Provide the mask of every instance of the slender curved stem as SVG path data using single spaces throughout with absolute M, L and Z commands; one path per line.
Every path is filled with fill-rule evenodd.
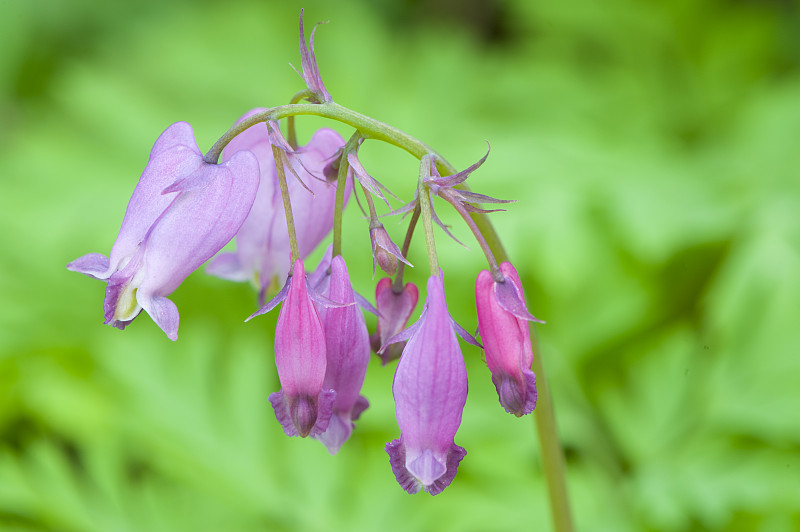
M 204 160 L 208 163 L 214 164 L 218 162 L 222 150 L 233 138 L 253 125 L 272 120 L 279 120 L 290 116 L 307 115 L 313 115 L 335 120 L 351 126 L 358 130 L 366 138 L 380 140 L 399 147 L 419 159 L 427 153 L 435 154 L 438 158 L 442 158 L 432 148 L 408 134 L 372 118 L 339 105 L 332 101 L 322 104 L 297 103 L 274 107 L 255 114 L 234 125 L 220 138 L 204 156 Z M 452 174 L 456 170 L 443 159 L 439 163 L 445 172 Z
M 342 151 L 340 158 L 339 167 L 337 175 L 337 185 L 335 200 L 335 204 L 333 228 L 332 258 L 341 255 L 342 245 L 342 224 L 344 205 L 344 199 L 347 175 L 349 171 L 349 164 L 347 156 L 350 151 L 355 150 L 362 135 L 357 130 L 348 141 Z
M 484 253 L 490 268 L 490 272 L 494 280 L 501 283 L 506 281 L 500 270 L 498 264 L 488 243 L 473 219 L 458 199 L 452 198 L 448 193 L 441 193 L 440 196 L 453 206 L 471 230 L 481 248 Z
M 529 327 L 533 356 L 533 370 L 537 379 L 537 404 L 533 416 L 541 451 L 542 465 L 548 489 L 551 514 L 556 532 L 570 532 L 574 530 L 567 487 L 566 470 L 563 451 L 558 434 L 553 401 L 541 354 L 536 327 L 533 322 L 529 322 Z M 504 262 L 509 260 L 506 252 L 496 233 L 485 215 L 478 213 L 470 213 L 484 236 L 487 236 L 488 245 L 499 262 Z
M 295 115 L 287 117 L 287 140 L 291 147 L 295 149 L 298 147 L 297 135 L 295 125 Z M 298 92 L 290 99 L 290 104 L 295 104 L 314 94 L 309 89 L 305 89 Z
M 408 252 L 410 248 L 410 243 L 418 220 L 420 216 L 420 207 L 418 203 L 414 209 L 409 223 L 401 251 L 402 256 L 408 259 Z M 392 284 L 392 289 L 394 293 L 398 294 L 403 292 L 403 278 L 405 266 L 404 262 L 398 260 L 398 270 Z
M 424 184 L 423 167 L 420 170 L 420 176 L 418 184 L 418 204 L 420 208 L 421 217 L 425 235 L 426 245 L 429 261 L 431 276 L 436 276 L 440 275 L 437 253 L 436 252 L 431 209 L 431 198 L 429 190 Z M 421 167 L 426 165 L 428 161 L 423 161 Z
M 292 275 L 293 271 L 294 261 L 300 258 L 290 198 L 285 174 L 284 161 L 284 155 L 280 148 L 274 146 L 272 147 L 277 173 L 279 186 L 282 198 L 285 214 L 290 244 L 291 256 L 291 261 L 289 275 Z

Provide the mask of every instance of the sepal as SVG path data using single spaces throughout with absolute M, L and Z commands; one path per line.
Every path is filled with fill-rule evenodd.
M 492 379 L 497 391 L 499 401 L 506 411 L 518 417 L 529 414 L 535 409 L 537 402 L 537 391 L 535 374 L 529 369 L 523 368 L 522 373 L 523 382 L 519 383 L 516 379 L 509 375 L 505 374 L 493 374 Z
M 103 280 L 108 279 L 109 262 L 109 258 L 99 253 L 90 253 L 72 261 L 66 266 L 68 270 L 80 273 L 96 279 Z
M 298 436 L 302 437 L 317 436 L 326 431 L 330 422 L 333 411 L 333 405 L 336 395 L 336 391 L 323 389 L 315 399 L 308 396 L 299 396 L 295 398 L 289 398 L 281 391 L 270 394 L 269 400 L 275 412 L 276 417 L 287 436 Z

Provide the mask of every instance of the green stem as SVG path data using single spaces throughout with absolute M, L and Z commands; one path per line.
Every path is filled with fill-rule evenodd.
M 537 404 L 533 416 L 540 445 L 542 465 L 548 489 L 549 500 L 555 532 L 572 532 L 574 528 L 571 513 L 566 480 L 566 470 L 563 451 L 558 434 L 553 401 L 541 354 L 535 322 L 529 322 L 529 327 L 533 356 L 533 370 L 536 376 L 537 386 Z M 469 213 L 486 239 L 489 247 L 499 262 L 504 262 L 509 260 L 496 232 L 486 216 L 479 213 Z
M 551 513 L 555 532 L 572 532 L 574 528 L 570 509 L 566 478 L 566 469 L 563 451 L 558 434 L 554 408 L 550 388 L 546 376 L 535 326 L 533 322 L 529 322 L 529 327 L 533 352 L 533 370 L 536 376 L 537 392 L 537 404 L 533 415 L 537 430 L 542 456 L 542 465 L 548 488 Z
M 436 276 L 440 275 L 440 271 L 435 246 L 431 208 L 431 198 L 430 193 L 424 182 L 424 177 L 429 175 L 429 171 L 423 167 L 430 163 L 425 159 L 421 162 L 420 169 L 420 174 L 418 184 L 418 203 L 420 210 L 425 235 L 426 245 L 430 266 L 431 276 Z
M 347 142 L 341 154 L 337 176 L 333 230 L 332 258 L 341 255 L 342 245 L 342 224 L 344 204 L 344 199 L 346 184 L 346 180 L 349 169 L 349 163 L 346 156 L 357 147 L 361 135 L 357 130 Z
M 287 141 L 294 150 L 299 146 L 297 139 L 295 124 L 295 115 L 287 116 Z M 305 89 L 295 94 L 290 100 L 290 104 L 295 104 L 314 94 L 309 89 Z
M 411 240 L 418 220 L 420 216 L 420 207 L 418 203 L 413 212 L 409 223 L 401 251 L 401 253 L 407 260 Z M 397 294 L 402 293 L 404 287 L 403 284 L 403 278 L 405 265 L 402 261 L 398 261 L 398 270 L 392 285 L 393 292 Z
M 284 208 L 290 244 L 291 256 L 291 262 L 289 274 L 291 276 L 293 272 L 294 261 L 298 260 L 300 257 L 290 199 L 283 160 L 284 155 L 280 148 L 273 146 L 273 154 L 276 165 L 278 180 Z
M 204 157 L 205 162 L 213 164 L 217 163 L 223 148 L 236 136 L 255 124 L 300 115 L 313 115 L 335 120 L 353 127 L 361 133 L 364 137 L 383 141 L 396 146 L 419 158 L 428 153 L 437 155 L 437 159 L 441 157 L 430 147 L 402 131 L 362 114 L 341 106 L 332 101 L 322 104 L 296 103 L 270 108 L 251 116 L 230 128 L 212 147 Z M 442 160 L 441 164 L 448 174 L 454 173 L 455 169 L 448 163 Z

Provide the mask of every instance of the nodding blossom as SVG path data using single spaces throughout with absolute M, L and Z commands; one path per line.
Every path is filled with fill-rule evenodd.
M 454 443 L 454 437 L 460 425 L 468 388 L 466 368 L 456 336 L 457 329 L 447 310 L 442 275 L 433 275 L 427 281 L 427 299 L 420 319 L 408 329 L 389 341 L 408 340 L 397 367 L 392 388 L 395 401 L 396 418 L 402 435 L 386 445 L 392 469 L 400 486 L 411 494 L 424 490 L 435 496 L 448 486 L 455 476 L 458 465 L 467 452 Z
M 526 309 L 520 279 L 511 263 L 505 262 L 499 266 L 504 282 L 496 282 L 488 270 L 481 271 L 477 278 L 475 290 L 480 337 L 484 346 L 487 364 L 501 404 L 506 411 L 519 417 L 532 412 L 536 405 L 537 395 L 535 374 L 531 371 L 533 356 L 528 321 L 541 321 L 533 317 Z
M 394 292 L 391 278 L 381 278 L 376 287 L 376 306 L 378 314 L 377 329 L 371 338 L 372 347 L 381 358 L 383 365 L 400 357 L 406 342 L 387 344 L 388 340 L 402 332 L 417 304 L 419 293 L 418 288 L 412 283 L 408 283 L 398 292 Z
M 288 279 L 284 301 L 280 311 L 275 330 L 275 360 L 281 387 L 280 391 L 270 395 L 269 400 L 273 407 L 277 418 L 288 436 L 317 436 L 325 432 L 331 419 L 336 392 L 323 386 L 327 366 L 325 333 L 317 310 L 311 298 L 302 260 L 294 261 L 293 275 Z
M 191 125 L 179 121 L 166 129 L 153 145 L 149 160 L 128 204 L 120 231 L 108 257 L 95 253 L 83 256 L 68 264 L 67 268 L 107 282 L 104 305 L 105 323 L 123 329 L 144 309 L 171 340 L 177 340 L 179 315 L 175 304 L 167 298 L 189 274 L 220 250 L 239 230 L 252 206 L 258 185 L 259 165 L 255 156 L 247 150 L 234 152 L 223 164 L 207 164 L 197 146 Z
M 360 393 L 365 377 L 370 356 L 369 336 L 363 314 L 356 304 L 356 296 L 350 282 L 348 271 L 342 256 L 338 255 L 331 260 L 328 252 L 308 281 L 319 294 L 336 306 L 322 300 L 316 304 L 325 337 L 327 363 L 323 386 L 336 392 L 332 415 L 327 430 L 314 437 L 323 443 L 331 454 L 336 454 L 341 446 L 350 436 L 354 427 L 353 423 L 370 404 Z

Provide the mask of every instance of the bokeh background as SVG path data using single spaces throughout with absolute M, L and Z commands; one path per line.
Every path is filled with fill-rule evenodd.
M 317 31 L 317 56 L 326 85 L 338 102 L 401 128 L 435 147 L 461 169 L 479 158 L 491 141 L 490 159 L 471 179 L 474 190 L 518 201 L 494 221 L 522 277 L 531 310 L 548 323 L 538 328 L 565 448 L 575 519 L 581 531 L 787 531 L 800 529 L 800 178 L 800 17 L 797 4 L 786 0 L 568 1 L 307 1 L 306 21 L 331 20 Z M 285 438 L 266 399 L 278 384 L 271 353 L 276 312 L 244 325 L 257 300 L 251 288 L 195 273 L 172 295 L 181 312 L 180 341 L 171 343 L 143 313 L 124 333 L 102 325 L 102 283 L 66 271 L 64 264 L 87 252 L 109 251 L 128 200 L 158 133 L 177 120 L 190 121 L 204 150 L 250 107 L 284 104 L 303 83 L 286 63 L 299 65 L 297 20 L 301 3 L 263 0 L 193 1 L 3 0 L 0 11 L 0 530 L 73 532 L 418 530 L 467 531 L 552 530 L 534 424 L 502 412 L 480 352 L 464 345 L 471 389 L 457 442 L 469 451 L 452 485 L 441 496 L 406 495 L 394 480 L 382 445 L 398 435 L 390 390 L 393 368 L 371 363 L 364 392 L 372 403 L 347 445 L 333 458 L 317 441 Z M 484 261 L 476 245 L 466 250 L 439 236 L 449 304 L 457 321 L 474 330 L 473 282 Z M 408 155 L 369 142 L 363 150 L 366 168 L 404 198 L 410 199 L 418 165 Z M 345 253 L 358 290 L 373 291 L 367 224 L 353 204 L 347 213 Z M 298 122 L 303 140 L 325 122 L 309 117 Z M 468 231 L 451 218 L 457 235 L 470 244 Z M 415 246 L 411 260 L 424 266 L 424 250 Z M 403 228 L 387 220 L 388 230 L 400 240 Z M 424 284 L 425 267 L 410 278 Z

